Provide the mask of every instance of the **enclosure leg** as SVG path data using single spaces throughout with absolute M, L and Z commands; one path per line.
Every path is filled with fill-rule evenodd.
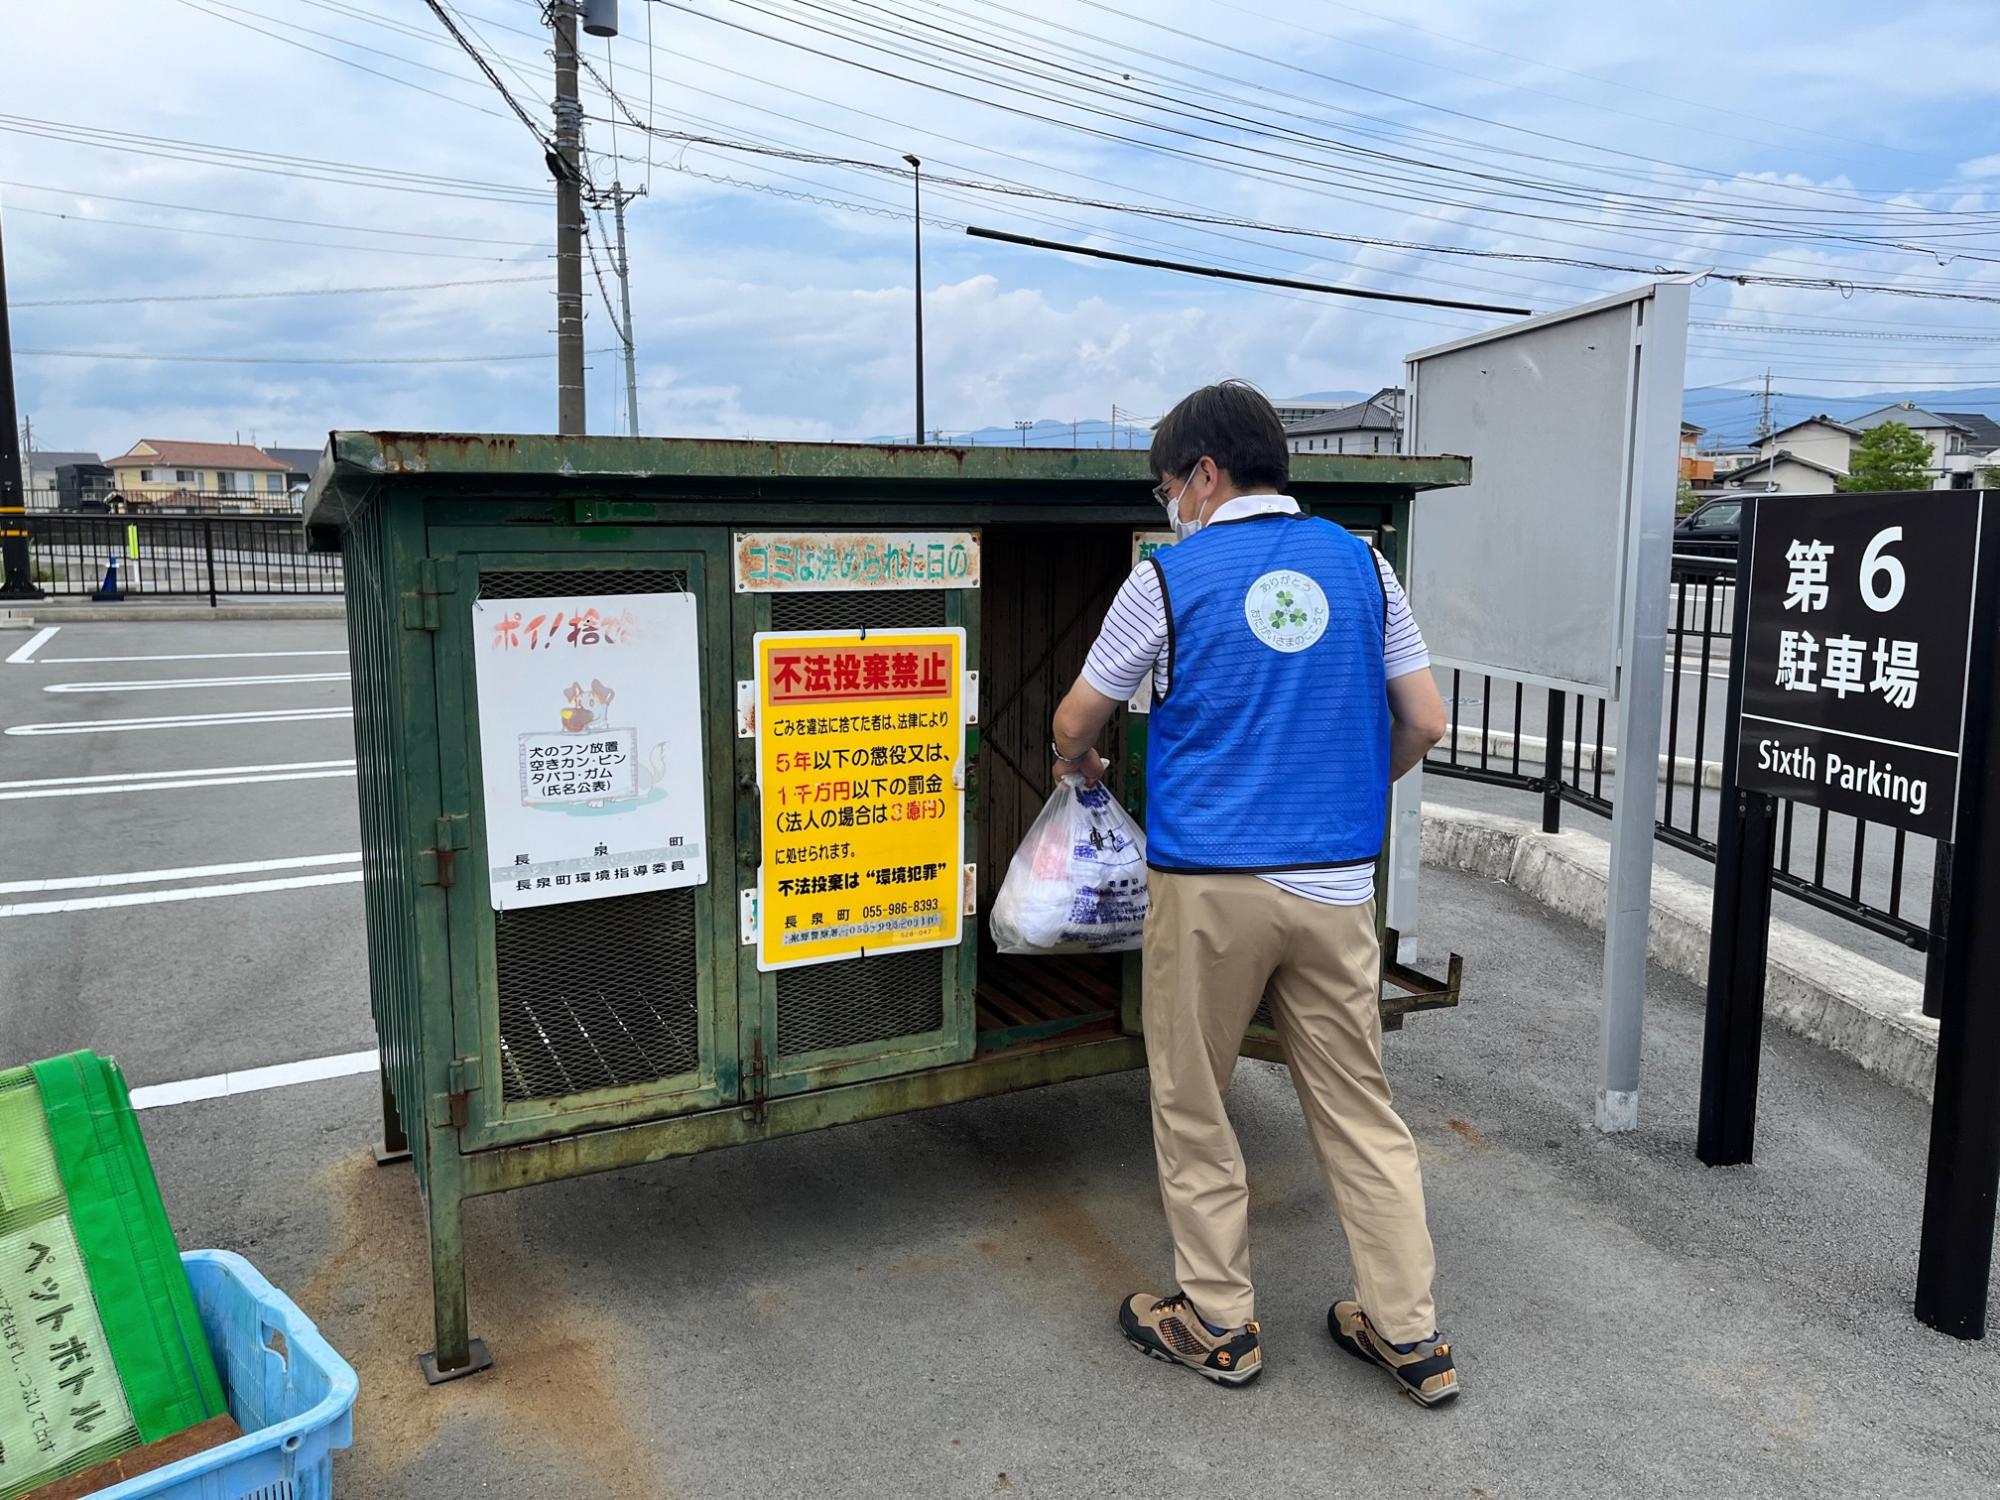
M 411 1160 L 410 1150 L 384 1067 L 379 1072 L 383 1124 L 381 1141 L 373 1147 L 373 1156 L 379 1167 Z
M 482 1340 L 469 1338 L 457 1138 L 454 1132 L 433 1131 L 428 1141 L 429 1190 L 426 1196 L 432 1274 L 435 1343 L 433 1351 L 418 1356 L 426 1383 L 436 1385 L 489 1369 L 493 1362 Z

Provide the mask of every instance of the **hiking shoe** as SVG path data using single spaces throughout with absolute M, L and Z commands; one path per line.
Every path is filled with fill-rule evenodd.
M 1241 1386 L 1256 1377 L 1262 1370 L 1260 1327 L 1254 1320 L 1218 1335 L 1212 1334 L 1188 1298 L 1181 1292 L 1158 1300 L 1145 1293 L 1134 1293 L 1119 1307 L 1119 1325 L 1134 1348 L 1156 1359 L 1184 1365 L 1212 1381 Z
M 1352 1355 L 1392 1373 L 1409 1397 L 1425 1407 L 1442 1406 L 1461 1394 L 1449 1345 L 1434 1333 L 1430 1338 L 1416 1342 L 1408 1352 L 1401 1352 L 1374 1329 L 1357 1301 L 1341 1300 L 1328 1311 L 1328 1329 L 1337 1345 Z

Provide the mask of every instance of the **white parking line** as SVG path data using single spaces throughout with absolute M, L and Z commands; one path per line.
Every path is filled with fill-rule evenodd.
M 295 722 L 352 717 L 352 707 L 326 707 L 300 710 L 264 710 L 198 715 L 178 715 L 93 721 L 68 721 L 6 727 L 4 734 L 14 736 L 84 734 L 98 732 L 127 732 L 237 724 Z
M 324 855 L 286 857 L 264 860 L 106 874 L 0 882 L 0 894 L 19 894 L 155 883 L 358 862 L 362 857 L 359 851 Z
M 6 664 L 30 664 L 37 650 L 55 635 L 61 627 L 57 626 L 49 626 L 42 629 L 33 635 L 6 658 Z
M 222 660 L 233 659 L 345 656 L 349 653 L 344 649 L 312 649 L 308 650 L 291 650 L 143 655 L 41 658 L 38 665 L 105 664 L 126 662 Z
M 208 1076 L 133 1089 L 130 1098 L 134 1109 L 147 1109 L 223 1097 L 372 1072 L 379 1067 L 379 1052 L 371 1050 Z
M 303 888 L 361 882 L 362 872 L 356 870 L 283 878 L 173 888 L 162 890 L 0 905 L 0 918 L 6 918 L 239 896 Z
M 45 685 L 43 691 L 49 693 L 100 693 L 198 689 L 346 681 L 349 675 L 345 672 L 123 681 L 65 682 Z
M 354 759 L 333 760 L 145 772 L 132 772 L 0 782 L 0 800 L 26 800 L 210 787 L 222 787 L 313 779 L 341 778 L 355 776 Z

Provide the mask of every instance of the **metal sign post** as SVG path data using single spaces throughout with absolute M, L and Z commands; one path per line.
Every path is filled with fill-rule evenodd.
M 1995 785 L 1994 756 L 2000 753 L 2000 574 L 2000 506 L 1990 506 L 1979 539 L 1980 596 L 1973 616 L 1964 731 L 1955 854 L 1942 969 L 1940 1032 L 1915 1310 L 1920 1322 L 1963 1339 L 1983 1338 L 1994 1244 L 1996 1191 L 2000 1191 L 2000 977 L 2000 789 Z
M 1987 765 L 2000 744 L 1995 725 L 1995 635 L 2000 629 L 2000 521 L 1981 492 L 1926 492 L 1750 498 L 1738 568 L 1721 838 L 1715 898 L 1698 1140 L 1698 1157 L 1709 1166 L 1748 1162 L 1753 1148 L 1776 798 L 1950 842 L 1960 855 L 1951 883 L 1942 982 L 1943 1007 L 1917 1311 L 1923 1322 L 1963 1337 L 1982 1337 L 2000 1171 L 2000 1095 L 1991 1084 L 2000 1060 L 2000 939 L 1989 917 L 2000 905 L 2000 806 Z

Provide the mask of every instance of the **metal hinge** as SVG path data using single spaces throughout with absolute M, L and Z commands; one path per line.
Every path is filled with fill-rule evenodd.
M 417 589 L 401 596 L 403 626 L 407 629 L 439 630 L 441 622 L 439 597 L 456 591 L 456 578 L 450 567 L 440 568 L 438 558 L 424 557 L 417 561 Z
M 456 852 L 469 846 L 467 819 L 462 813 L 438 817 L 436 821 L 436 842 L 433 847 L 419 851 L 418 884 L 449 888 L 454 884 Z
M 431 1124 L 437 1128 L 448 1128 L 461 1131 L 465 1129 L 469 1120 L 469 1095 L 480 1087 L 480 1059 L 475 1056 L 454 1058 L 448 1069 L 448 1092 L 431 1096 L 429 1115 Z
M 767 1086 L 768 1082 L 765 1060 L 764 1043 L 761 1032 L 753 1033 L 751 1052 L 746 1078 L 751 1098 L 748 1114 L 758 1123 L 764 1123 L 766 1119 Z

